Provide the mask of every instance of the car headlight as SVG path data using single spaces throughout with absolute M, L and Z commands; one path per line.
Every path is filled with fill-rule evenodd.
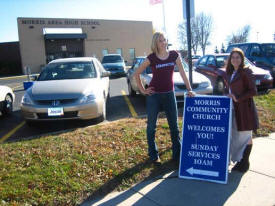
M 271 78 L 273 77 L 269 74 L 265 74 L 264 77 L 264 79 L 269 80 L 273 79 Z
M 25 93 L 23 97 L 22 96 L 21 104 L 28 105 L 33 105 L 33 102 L 28 93 Z
M 94 94 L 91 94 L 83 96 L 80 100 L 80 103 L 87 103 L 92 102 L 96 99 L 96 95 Z
M 205 82 L 200 83 L 200 87 L 207 87 L 211 84 L 207 81 Z

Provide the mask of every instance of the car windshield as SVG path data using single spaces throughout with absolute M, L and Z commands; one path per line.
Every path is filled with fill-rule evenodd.
M 189 72 L 189 68 L 188 70 L 189 67 L 185 61 L 182 61 L 183 69 L 184 67 L 185 72 Z M 177 72 L 179 71 L 177 66 L 176 66 L 174 71 Z
M 202 56 L 196 55 L 191 57 L 193 58 L 191 59 L 198 59 Z
M 246 58 L 244 60 L 244 64 L 249 67 L 256 66 Z
M 221 68 L 225 67 L 228 56 L 217 56 L 216 59 L 218 69 L 219 68 Z
M 271 57 L 275 57 L 275 44 L 263 44 L 262 47 L 263 50 L 267 56 Z
M 216 59 L 218 68 L 221 68 L 226 67 L 227 60 L 229 56 L 216 56 Z M 244 64 L 247 66 L 252 67 L 250 66 L 254 66 L 253 63 L 251 63 L 246 57 L 244 60 Z
M 67 62 L 65 63 L 52 63 L 47 65 L 43 70 L 39 76 L 37 81 L 62 80 L 67 79 L 75 79 L 96 78 L 96 75 L 97 77 L 96 71 L 92 63 L 88 62 Z
M 110 55 L 108 56 L 104 56 L 102 62 L 103 63 L 110 63 L 123 62 L 123 60 L 121 56 L 117 55 L 112 55 L 114 56 Z

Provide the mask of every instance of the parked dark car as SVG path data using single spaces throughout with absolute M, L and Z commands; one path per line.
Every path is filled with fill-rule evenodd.
M 125 62 L 123 58 L 120 54 L 108 54 L 104 56 L 102 60 L 102 64 L 106 71 L 112 72 L 111 73 L 111 77 L 116 77 L 125 76 L 126 74 L 126 66 Z
M 269 70 L 271 75 L 272 75 L 273 79 L 275 78 L 275 43 L 242 43 L 238 44 L 233 44 L 229 45 L 226 51 L 227 53 L 231 52 L 233 48 L 237 47 L 243 50 L 244 53 L 246 57 L 258 67 L 262 68 L 263 69 Z M 275 80 L 273 83 L 273 88 L 275 85 Z
M 214 89 L 214 94 L 222 94 L 224 89 L 226 79 L 225 66 L 227 60 L 229 56 L 229 53 L 223 53 L 221 54 L 216 54 L 206 55 L 200 58 L 197 63 L 195 67 L 195 70 L 203 74 L 209 78 L 211 82 Z M 246 58 L 245 59 L 245 65 L 248 66 L 253 71 L 253 75 L 255 75 L 257 90 L 261 93 L 265 93 L 269 91 L 272 88 L 273 80 L 272 76 L 271 76 L 269 71 L 260 68 L 255 66 L 255 65 Z
M 194 66 L 197 62 L 201 56 L 199 55 L 195 55 L 193 56 L 192 57 L 192 65 Z

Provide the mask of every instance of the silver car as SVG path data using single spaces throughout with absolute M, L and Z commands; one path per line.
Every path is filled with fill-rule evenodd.
M 203 75 L 195 71 L 192 71 L 193 85 L 193 91 L 197 94 L 205 95 L 206 94 L 212 94 L 213 92 L 213 88 L 209 79 Z M 134 96 L 138 93 L 140 93 L 136 81 L 134 77 L 134 74 L 136 70 L 139 66 L 145 59 L 147 57 L 137 57 L 134 62 L 132 67 L 128 70 L 127 75 L 127 80 L 129 95 Z M 177 67 L 176 66 L 175 71 L 173 77 L 175 92 L 177 102 L 184 102 L 184 95 L 187 91 L 186 87 L 182 79 Z M 145 88 L 148 87 L 150 82 L 152 78 L 152 74 L 151 67 L 147 67 L 141 75 L 141 79 L 142 83 Z M 187 76 L 188 77 L 189 77 L 189 73 L 188 66 L 184 61 L 182 63 Z
M 50 62 L 42 71 L 37 79 L 30 88 L 26 90 L 21 102 L 21 110 L 24 117 L 28 123 L 33 123 L 33 121 L 48 120 L 80 119 L 88 119 L 99 118 L 102 122 L 106 117 L 106 102 L 109 95 L 109 78 L 110 72 L 106 71 L 101 64 L 96 58 L 84 57 L 79 58 L 74 58 L 58 59 Z

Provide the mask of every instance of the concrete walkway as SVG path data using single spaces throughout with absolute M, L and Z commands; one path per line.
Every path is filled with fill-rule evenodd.
M 236 172 L 230 172 L 228 178 L 228 182 L 226 185 L 195 180 L 182 179 L 178 178 L 178 171 L 175 171 L 153 180 L 140 183 L 124 192 L 115 192 L 111 193 L 106 196 L 96 200 L 90 201 L 85 201 L 82 206 L 100 205 L 101 206 L 110 206 L 114 205 L 127 206 L 133 205 L 138 206 L 198 206 L 202 205 L 207 206 L 218 206 L 222 205 L 229 206 L 275 206 L 275 132 L 268 137 L 255 138 L 250 160 L 251 164 L 250 169 L 247 173 L 243 174 Z

